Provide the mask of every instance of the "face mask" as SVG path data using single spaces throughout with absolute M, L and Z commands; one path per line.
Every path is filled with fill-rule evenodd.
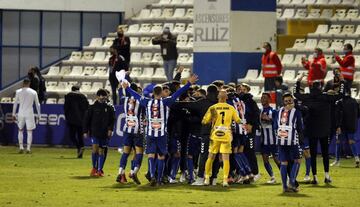
M 318 56 L 317 52 L 316 54 L 315 52 L 313 55 L 314 58 L 317 58 Z
M 163 38 L 166 39 L 168 38 L 168 34 L 163 34 Z
M 125 35 L 121 32 L 117 33 L 118 37 L 123 37 Z
M 345 54 L 347 54 L 349 51 L 350 50 L 344 49 L 343 52 Z
M 261 51 L 262 53 L 266 53 L 267 50 L 265 48 L 261 48 Z

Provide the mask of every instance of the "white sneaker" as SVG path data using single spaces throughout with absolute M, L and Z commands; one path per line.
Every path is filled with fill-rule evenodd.
M 181 174 L 179 181 L 181 183 L 186 182 L 186 173 L 185 172 Z
M 303 180 L 305 182 L 310 182 L 311 180 L 310 176 L 308 175 L 306 175 Z
M 212 185 L 215 186 L 217 185 L 217 179 L 215 177 L 212 181 Z
M 276 182 L 276 181 L 275 177 L 271 177 L 269 181 L 267 181 L 267 184 L 275 184 Z
M 118 152 L 121 154 L 123 154 L 124 149 L 122 148 L 118 148 Z
M 339 160 L 335 160 L 334 162 L 329 165 L 332 166 L 336 166 L 336 167 L 340 166 L 340 161 Z
M 198 177 L 195 181 L 195 182 L 190 185 L 197 186 L 203 186 L 204 184 L 204 178 L 202 178 Z
M 227 181 L 223 181 L 223 187 L 229 187 L 229 185 Z
M 204 185 L 207 186 L 210 184 L 210 179 L 208 178 L 207 177 L 204 181 Z
M 175 184 L 179 182 L 175 179 L 173 179 L 169 177 L 169 183 L 171 184 Z
M 256 181 L 260 180 L 261 176 L 260 173 L 256 175 L 255 175 L 253 180 L 255 181 L 253 182 L 258 182 Z

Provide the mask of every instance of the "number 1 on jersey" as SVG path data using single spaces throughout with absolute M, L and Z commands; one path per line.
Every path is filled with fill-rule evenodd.
M 222 115 L 222 124 L 224 124 L 224 122 L 225 112 L 223 111 L 219 113 L 221 114 L 219 115 Z

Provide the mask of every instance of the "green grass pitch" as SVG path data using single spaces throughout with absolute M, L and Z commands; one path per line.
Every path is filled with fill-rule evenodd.
M 122 206 L 141 207 L 162 206 L 171 207 L 182 206 L 202 206 L 206 207 L 213 206 L 225 207 L 248 206 L 290 206 L 309 206 L 313 207 L 322 206 L 336 206 L 353 207 L 360 206 L 360 169 L 354 168 L 353 160 L 342 160 L 341 167 L 331 167 L 331 174 L 334 184 L 326 186 L 323 182 L 322 160 L 318 159 L 320 184 L 316 186 L 301 184 L 299 193 L 283 194 L 280 182 L 279 171 L 275 169 L 278 184 L 274 185 L 265 184 L 268 177 L 259 156 L 258 161 L 262 178 L 256 184 L 246 185 L 233 185 L 228 188 L 224 188 L 220 185 L 207 187 L 203 186 L 197 187 L 182 184 L 168 185 L 160 187 L 150 187 L 144 178 L 144 174 L 147 169 L 146 157 L 139 175 L 143 184 L 138 186 L 130 182 L 124 186 L 115 182 L 118 169 L 120 154 L 114 149 L 109 150 L 108 158 L 105 164 L 105 178 L 90 178 L 89 174 L 91 166 L 90 152 L 88 148 L 83 159 L 75 159 L 75 149 L 51 148 L 33 148 L 33 154 L 17 154 L 17 147 L 0 147 L 0 207 L 15 206 L 67 206 Z M 304 178 L 304 161 L 299 174 L 299 182 Z

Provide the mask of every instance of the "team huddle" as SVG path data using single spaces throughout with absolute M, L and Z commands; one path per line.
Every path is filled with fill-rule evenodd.
M 205 90 L 194 85 L 198 77 L 192 74 L 187 83 L 181 89 L 179 83 L 175 81 L 160 85 L 156 85 L 148 98 L 144 96 L 140 87 L 133 83 L 122 81 L 120 93 L 124 93 L 121 99 L 126 117 L 123 129 L 124 134 L 123 139 L 124 147 L 120 162 L 119 172 L 116 181 L 120 183 L 127 183 L 125 172 L 131 150 L 135 152 L 131 162 L 131 170 L 128 177 L 138 184 L 141 184 L 137 174 L 142 164 L 144 148 L 148 158 L 148 171 L 146 177 L 152 186 L 177 183 L 177 173 L 181 171 L 180 182 L 187 182 L 192 185 L 216 185 L 219 169 L 223 167 L 223 187 L 236 183 L 247 184 L 257 181 L 260 177 L 255 150 L 254 140 L 257 132 L 261 132 L 261 151 L 265 167 L 270 177 L 268 184 L 277 183 L 269 159 L 272 157 L 280 171 L 284 192 L 298 192 L 297 177 L 303 152 L 306 159 L 306 175 L 304 180 L 314 184 L 318 183 L 316 172 L 316 147 L 309 152 L 310 130 L 309 124 L 315 112 L 311 111 L 314 100 L 312 93 L 302 95 L 300 85 L 301 79 L 297 82 L 294 93 L 296 100 L 291 93 L 283 93 L 282 98 L 282 106 L 278 106 L 278 111 L 270 105 L 272 94 L 265 92 L 261 96 L 261 110 L 250 94 L 250 86 L 246 84 L 235 85 L 231 84 L 226 85 L 221 81 L 215 81 Z M 104 100 L 108 94 L 101 88 L 98 92 L 98 99 L 89 109 L 86 115 L 84 131 L 89 132 L 92 139 L 93 149 L 92 158 L 93 168 L 90 176 L 104 176 L 103 168 L 106 157 L 107 143 L 112 133 L 115 116 L 114 108 Z M 321 103 L 329 104 L 345 100 L 346 95 L 343 88 L 342 80 L 339 93 L 335 95 L 321 93 L 314 97 Z M 322 147 L 325 175 L 325 183 L 331 183 L 328 160 L 324 154 L 329 152 Z M 313 180 L 308 177 L 312 166 Z M 314 83 L 312 90 L 321 89 Z M 347 116 L 341 116 L 340 120 L 347 120 Z M 354 155 L 359 166 L 356 150 Z M 350 136 L 349 132 L 343 131 L 346 135 Z

